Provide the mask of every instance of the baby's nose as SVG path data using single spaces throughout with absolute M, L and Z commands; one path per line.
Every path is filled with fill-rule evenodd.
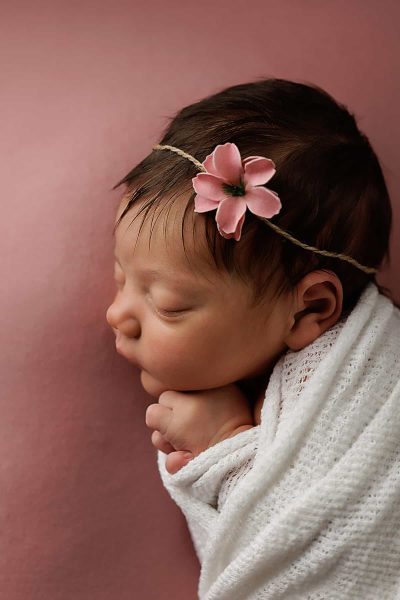
M 114 332 L 116 332 L 117 323 L 116 322 L 114 313 L 113 308 L 113 304 L 111 304 L 108 308 L 106 312 L 106 320 L 109 325 L 113 328 Z
M 125 337 L 136 338 L 140 336 L 140 328 L 139 321 L 133 317 L 130 310 L 126 310 L 119 302 L 114 301 L 108 308 L 106 312 L 106 320 L 107 322 L 113 330 L 116 335 L 119 330 Z

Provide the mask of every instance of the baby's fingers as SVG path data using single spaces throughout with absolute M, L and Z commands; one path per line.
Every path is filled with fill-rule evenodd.
M 145 421 L 147 426 L 152 429 L 158 430 L 162 435 L 166 434 L 172 415 L 172 410 L 166 406 L 155 403 L 156 404 L 151 404 L 147 407 L 145 415 Z
M 175 451 L 170 453 L 169 453 L 166 459 L 165 464 L 166 469 L 168 473 L 173 474 L 177 472 L 187 464 L 190 460 L 194 458 L 192 454 L 185 451 Z
M 175 448 L 168 442 L 165 439 L 159 431 L 155 430 L 152 434 L 151 437 L 151 441 L 154 446 L 166 454 L 168 454 L 171 452 L 175 451 Z

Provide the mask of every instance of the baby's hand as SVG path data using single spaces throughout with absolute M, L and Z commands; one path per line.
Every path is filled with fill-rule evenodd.
M 166 470 L 173 475 L 189 461 L 184 455 L 190 453 L 191 458 L 213 445 L 244 430 L 254 426 L 252 411 L 246 398 L 236 384 L 229 384 L 221 387 L 193 392 L 184 392 L 169 390 L 163 392 L 159 397 L 158 403 L 149 405 L 146 411 L 146 425 L 154 431 L 151 438 L 154 446 L 168 455 L 166 462 Z

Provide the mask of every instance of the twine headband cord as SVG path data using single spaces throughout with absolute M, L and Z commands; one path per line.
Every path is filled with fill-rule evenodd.
M 289 233 L 270 222 L 268 218 L 260 217 L 259 218 L 276 232 L 295 244 L 306 250 L 314 252 L 324 256 L 337 258 L 348 262 L 357 268 L 367 273 L 377 273 L 378 269 L 365 266 L 360 263 L 352 257 L 342 254 L 319 249 L 310 245 L 306 244 L 295 238 Z M 153 150 L 170 150 L 189 160 L 201 171 L 207 173 L 207 170 L 202 163 L 192 156 L 179 148 L 173 146 L 157 144 L 153 146 Z

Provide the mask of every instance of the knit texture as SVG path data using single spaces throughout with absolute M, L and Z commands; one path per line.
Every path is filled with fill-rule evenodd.
M 297 352 L 289 350 L 276 363 L 267 387 L 259 425 L 220 442 L 201 453 L 173 476 L 165 470 L 166 453 L 157 452 L 159 470 L 164 485 L 185 516 L 201 566 L 198 594 L 201 600 L 357 600 L 400 600 L 400 310 L 370 282 L 353 311 L 305 348 Z

